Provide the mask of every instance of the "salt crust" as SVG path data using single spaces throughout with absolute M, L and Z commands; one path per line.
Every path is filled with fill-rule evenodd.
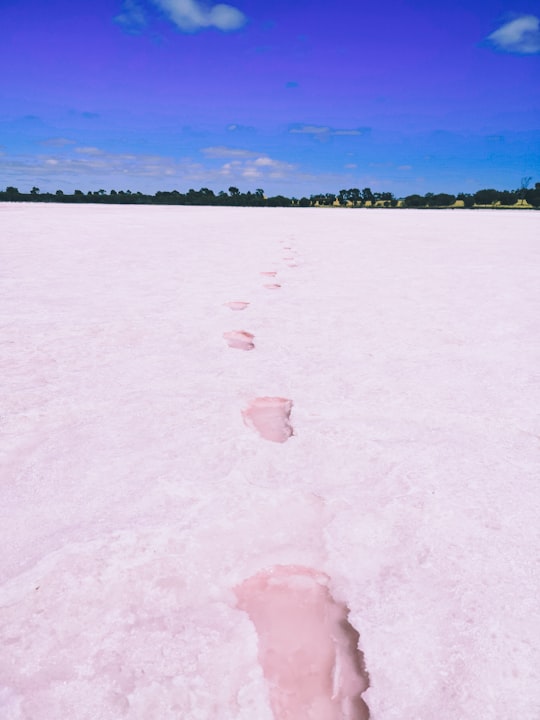
M 253 211 L 234 209 L 2 205 L 1 324 L 2 394 L 0 612 L 0 716 L 9 720 L 209 719 L 272 720 L 268 691 L 258 658 L 256 630 L 232 591 L 246 579 L 277 564 L 310 566 L 329 576 L 332 596 L 349 607 L 371 679 L 365 698 L 374 720 L 537 718 L 540 712 L 538 593 L 539 342 L 538 213 L 260 210 L 252 233 Z M 242 423 L 241 412 L 256 397 L 292 398 L 295 435 L 285 443 L 267 442 Z M 254 352 L 232 352 L 222 341 L 232 316 L 225 302 L 246 300 L 241 324 L 258 339 Z M 261 288 L 260 272 L 279 267 L 280 292 Z M 297 268 L 280 261 L 282 244 L 294 247 Z

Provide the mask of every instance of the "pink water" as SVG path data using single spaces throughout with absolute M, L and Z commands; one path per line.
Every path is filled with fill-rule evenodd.
M 271 706 L 276 720 L 295 720 L 300 717 L 315 720 L 364 720 L 370 716 L 360 696 L 369 686 L 357 649 L 358 635 L 348 623 L 346 608 L 333 600 L 327 588 L 328 578 L 307 568 L 291 567 L 277 567 L 261 573 L 245 581 L 237 590 L 239 608 L 247 612 L 255 626 L 258 636 L 259 658 L 269 689 Z

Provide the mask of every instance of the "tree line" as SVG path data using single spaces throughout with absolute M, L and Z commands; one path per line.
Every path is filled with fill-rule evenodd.
M 190 189 L 184 194 L 177 190 L 159 191 L 152 195 L 128 190 L 99 190 L 85 192 L 77 189 L 71 194 L 58 190 L 54 193 L 42 192 L 35 185 L 28 193 L 20 192 L 17 187 L 9 186 L 0 193 L 0 201 L 19 202 L 33 202 L 125 204 L 181 205 L 264 207 L 317 207 L 324 206 L 367 207 L 445 208 L 455 206 L 470 208 L 481 206 L 510 206 L 525 202 L 536 208 L 540 207 L 540 183 L 536 183 L 532 189 L 528 187 L 530 177 L 516 190 L 483 189 L 471 194 L 467 193 L 452 194 L 440 193 L 412 194 L 398 200 L 391 192 L 373 192 L 369 187 L 362 190 L 357 188 L 343 189 L 336 193 L 315 194 L 299 198 L 280 195 L 267 197 L 261 188 L 243 193 L 235 186 L 228 187 L 228 192 L 222 191 L 216 193 L 205 186 L 199 190 Z

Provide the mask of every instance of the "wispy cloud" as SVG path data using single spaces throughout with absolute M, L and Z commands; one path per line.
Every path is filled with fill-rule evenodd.
M 208 158 L 227 158 L 250 157 L 257 157 L 258 153 L 243 149 L 231 148 L 224 146 L 214 146 L 212 147 L 203 148 L 201 152 Z
M 105 154 L 104 151 L 99 148 L 91 146 L 82 146 L 74 149 L 76 153 L 84 155 L 88 155 L 92 156 L 101 155 Z
M 317 135 L 326 134 L 330 133 L 331 128 L 326 126 L 308 125 L 302 125 L 298 126 L 294 126 L 290 128 L 289 132 L 295 134 L 300 134 Z
M 151 2 L 165 13 L 179 29 L 185 32 L 195 32 L 202 29 L 214 27 L 222 31 L 227 32 L 239 29 L 246 23 L 247 18 L 240 10 L 230 5 L 221 3 L 208 6 L 197 0 L 151 0 Z
M 540 53 L 540 18 L 533 15 L 523 15 L 505 24 L 488 36 L 486 39 L 499 49 L 505 52 L 521 54 L 531 54 Z
M 327 126 L 311 125 L 294 125 L 289 128 L 289 133 L 310 135 L 320 139 L 326 138 L 332 136 L 359 136 L 368 134 L 370 132 L 370 128 L 365 127 L 361 128 L 334 128 Z
M 42 141 L 40 144 L 45 146 L 56 147 L 64 147 L 76 144 L 76 141 L 69 139 L 61 137 L 57 137 L 55 138 L 50 138 Z
M 207 148 L 202 152 L 205 160 L 199 161 L 189 158 L 175 158 L 157 155 L 145 155 L 122 153 L 114 153 L 95 147 L 76 147 L 71 154 L 62 153 L 36 156 L 22 155 L 3 155 L 0 151 L 0 170 L 7 183 L 18 185 L 23 183 L 29 187 L 37 183 L 40 187 L 54 190 L 57 186 L 67 190 L 71 188 L 115 187 L 121 189 L 134 189 L 139 183 L 147 192 L 174 186 L 180 189 L 198 185 L 213 186 L 221 189 L 226 183 L 240 186 L 285 181 L 293 181 L 300 171 L 296 166 L 261 153 L 238 149 L 220 148 Z
M 274 180 L 282 180 L 287 178 L 290 174 L 296 170 L 295 166 L 291 164 L 271 158 L 265 155 L 243 160 L 233 160 L 223 165 L 218 172 L 220 176 L 227 178 L 238 178 L 246 180 L 255 180 L 263 183 L 265 179 Z
M 121 13 L 114 18 L 115 22 L 122 26 L 125 30 L 132 33 L 136 33 L 140 32 L 147 22 L 145 13 L 143 7 L 135 0 L 123 0 Z

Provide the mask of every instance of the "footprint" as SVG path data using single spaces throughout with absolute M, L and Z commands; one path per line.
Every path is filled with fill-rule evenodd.
M 265 276 L 271 277 L 275 277 L 277 275 L 277 271 L 264 271 L 260 272 L 260 275 Z
M 279 397 L 260 397 L 253 400 L 247 408 L 241 412 L 245 424 L 255 430 L 265 439 L 274 442 L 285 443 L 294 432 L 289 420 L 291 411 L 293 405 L 292 400 Z
M 238 331 L 231 331 L 223 333 L 223 337 L 231 348 L 239 349 L 247 351 L 251 350 L 255 348 L 253 341 L 254 335 L 245 331 L 240 330 Z
M 239 301 L 231 301 L 223 304 L 228 307 L 232 310 L 237 311 L 243 310 L 250 304 L 249 302 Z
M 348 621 L 348 608 L 334 600 L 328 590 L 328 577 L 309 568 L 294 566 L 275 566 L 248 579 L 235 589 L 239 608 L 248 614 L 255 627 L 258 637 L 258 655 L 269 690 L 270 701 L 275 720 L 294 720 L 313 718 L 320 720 L 368 720 L 370 711 L 360 695 L 369 687 L 369 678 L 364 666 L 363 655 L 358 649 L 359 634 Z
M 276 283 L 272 283 L 268 284 L 264 284 L 263 287 L 267 288 L 265 289 L 270 289 L 272 290 L 281 288 L 281 285 Z
M 286 257 L 283 257 L 283 260 L 286 261 L 294 261 L 295 259 L 294 257 L 290 256 Z

